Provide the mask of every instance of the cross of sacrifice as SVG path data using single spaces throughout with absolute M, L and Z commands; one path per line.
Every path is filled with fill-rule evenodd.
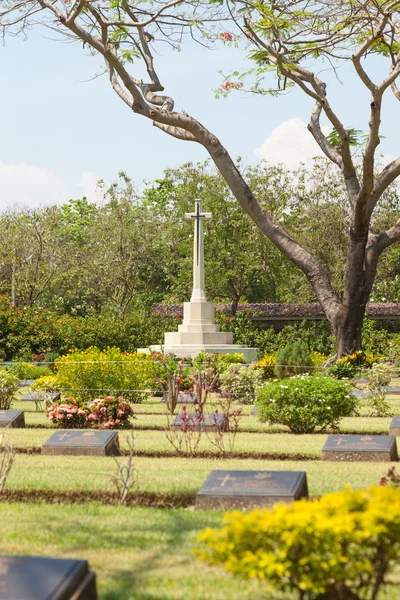
M 193 272 L 193 289 L 191 301 L 206 301 L 204 289 L 204 244 L 203 219 L 212 219 L 212 213 L 202 213 L 202 200 L 196 198 L 195 203 L 195 213 L 185 213 L 185 218 L 194 221 L 194 249 Z
M 221 483 L 220 487 L 224 487 L 227 482 L 231 480 L 236 480 L 236 478 L 232 477 L 228 474 L 224 476 L 226 477 L 220 477 L 216 479 L 222 482 Z

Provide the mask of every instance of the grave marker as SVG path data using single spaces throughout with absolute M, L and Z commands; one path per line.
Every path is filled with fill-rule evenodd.
M 196 509 L 251 509 L 259 507 L 271 508 L 275 503 L 283 503 L 287 504 L 304 497 L 308 498 L 308 493 L 306 473 L 297 471 L 238 471 L 214 470 L 209 475 L 196 496 Z
M 400 386 L 386 386 L 388 387 L 384 387 L 385 392 L 390 395 L 400 395 Z
M 176 416 L 170 428 L 172 430 L 181 430 L 186 427 L 195 431 L 226 431 L 228 423 L 224 415 L 219 413 L 215 414 L 206 414 L 202 415 L 181 413 L 181 414 Z
M 62 430 L 54 433 L 43 445 L 41 451 L 42 455 L 81 455 L 104 456 L 116 456 L 120 455 L 118 433 L 114 431 L 108 431 L 68 430 Z
M 367 435 L 329 435 L 322 449 L 322 460 L 343 461 L 398 461 L 396 438 L 392 436 L 376 435 Z
M 392 419 L 389 430 L 389 435 L 394 436 L 400 436 L 400 416 L 396 416 Z
M 4 427 L 8 426 L 12 428 L 25 428 L 25 422 L 24 411 L 20 410 L 0 410 L 0 427 Z
M 60 400 L 61 396 L 61 392 L 27 392 L 19 401 L 30 401 L 34 402 L 37 410 L 42 410 L 42 403 L 47 403 L 47 402 L 51 403 Z
M 25 556 L 8 556 L 0 555 L 0 600 L 97 600 L 95 574 L 89 570 L 87 561 Z

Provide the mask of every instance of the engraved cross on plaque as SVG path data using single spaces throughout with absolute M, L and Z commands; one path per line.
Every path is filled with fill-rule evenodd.
M 203 219 L 212 219 L 212 213 L 202 213 L 202 200 L 196 199 L 195 202 L 195 213 L 185 213 L 185 218 L 187 219 L 194 220 L 194 249 L 193 272 L 193 289 L 191 298 L 191 302 L 195 301 L 206 302 L 206 298 L 204 288 L 204 246 Z
M 220 487 L 224 487 L 227 482 L 231 480 L 236 480 L 236 478 L 234 477 L 232 477 L 228 474 L 224 476 L 226 477 L 221 477 L 216 479 L 222 482 L 221 483 Z
M 62 433 L 64 434 L 59 435 L 59 440 L 62 441 L 63 441 L 64 438 L 68 438 L 70 434 L 66 433 Z

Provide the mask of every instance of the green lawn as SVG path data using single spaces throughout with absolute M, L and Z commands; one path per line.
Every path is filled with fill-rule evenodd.
M 205 526 L 219 526 L 222 514 L 214 512 L 193 511 L 191 507 L 187 509 L 165 509 L 106 506 L 91 502 L 83 505 L 60 504 L 4 503 L 0 504 L 2 519 L 0 552 L 86 558 L 97 573 L 100 600 L 251 600 L 298 600 L 295 596 L 274 594 L 257 581 L 239 581 L 221 569 L 197 563 L 192 554 L 197 535 Z M 246 453 L 250 457 L 241 459 L 211 458 L 152 457 L 138 456 L 134 459 L 138 474 L 139 491 L 163 494 L 194 495 L 212 469 L 241 469 L 306 470 L 310 496 L 342 490 L 345 485 L 358 488 L 376 484 L 387 471 L 390 463 L 341 463 L 320 461 L 318 457 L 328 434 L 293 435 L 285 427 L 262 425 L 255 416 L 249 416 L 252 406 L 243 406 L 244 414 L 234 450 Z M 18 454 L 6 487 L 10 490 L 31 490 L 68 491 L 111 490 L 110 475 L 117 468 L 113 458 L 49 456 Z M 165 436 L 167 422 L 166 409 L 157 398 L 149 398 L 145 403 L 135 406 L 136 449 L 141 452 L 170 452 L 174 449 Z M 39 448 L 54 430 L 43 412 L 36 412 L 34 403 L 15 401 L 12 408 L 25 410 L 27 429 L 8 429 L 6 435 L 18 448 L 31 447 Z M 341 432 L 371 431 L 387 434 L 391 418 L 369 418 L 367 409 L 363 408 L 360 416 L 341 420 Z M 400 600 L 399 588 L 392 587 L 378 600 Z M 214 450 L 211 434 L 203 436 L 198 450 Z M 253 453 L 269 453 L 277 456 L 277 460 L 252 459 Z M 389 398 L 393 412 L 400 414 L 400 396 Z M 308 460 L 278 460 L 282 454 L 307 456 Z M 123 430 L 119 433 L 121 448 L 126 449 L 128 432 Z
M 196 561 L 192 553 L 198 533 L 208 526 L 215 527 L 221 523 L 221 514 L 210 511 L 205 512 L 180 509 L 168 510 L 110 507 L 91 503 L 86 505 L 58 505 L 29 504 L 25 505 L 1 504 L 2 528 L 0 552 L 10 554 L 29 554 L 87 559 L 91 567 L 96 571 L 100 600 L 297 600 L 297 596 L 276 594 L 268 590 L 262 582 L 238 580 L 220 568 L 210 567 Z M 394 579 L 394 583 L 379 600 L 400 600 L 399 580 Z

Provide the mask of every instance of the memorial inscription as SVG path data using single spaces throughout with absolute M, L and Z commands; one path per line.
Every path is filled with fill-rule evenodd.
M 227 509 L 231 508 L 248 509 L 259 507 L 269 508 L 278 503 L 290 503 L 295 500 L 308 496 L 306 472 L 278 471 L 236 471 L 214 470 L 209 475 L 196 497 L 196 509 Z
M 227 428 L 227 421 L 223 414 L 206 414 L 202 415 L 192 414 L 183 414 L 177 415 L 170 427 L 171 430 L 181 430 L 184 428 L 189 428 L 195 431 L 225 431 Z
M 25 428 L 25 422 L 24 411 L 20 410 L 0 410 L 0 427 L 8 426 L 12 428 Z
M 398 436 L 400 436 L 400 416 L 396 416 L 392 419 L 389 430 L 389 435 L 397 437 Z
M 25 556 L 0 556 L 0 600 L 97 600 L 95 574 L 89 570 L 87 561 Z
M 398 461 L 396 438 L 392 436 L 376 435 L 329 435 L 322 449 L 322 460 L 347 461 Z
M 43 444 L 41 452 L 44 455 L 82 455 L 105 456 L 116 456 L 120 455 L 118 433 L 114 431 L 101 431 L 61 430 L 56 432 Z

